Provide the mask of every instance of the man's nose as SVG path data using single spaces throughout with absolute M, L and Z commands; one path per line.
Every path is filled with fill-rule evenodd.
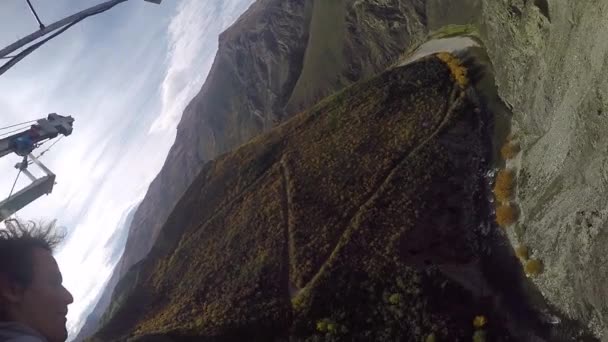
M 74 302 L 74 299 L 71 293 L 64 287 L 63 288 L 64 294 L 64 298 L 67 304 L 70 304 Z

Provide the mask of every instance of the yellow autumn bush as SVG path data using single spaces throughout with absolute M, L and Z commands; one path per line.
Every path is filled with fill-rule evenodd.
M 520 147 L 519 143 L 515 143 L 510 141 L 507 141 L 502 147 L 500 151 L 501 155 L 504 160 L 509 160 L 514 158 L 520 151 Z
M 515 182 L 515 175 L 513 171 L 509 169 L 502 169 L 497 174 L 493 191 L 495 197 L 498 202 L 505 203 L 509 201 L 513 195 Z
M 516 222 L 517 218 L 517 211 L 515 207 L 510 204 L 500 204 L 496 209 L 496 222 L 502 227 L 506 227 Z
M 541 261 L 536 259 L 531 259 L 526 262 L 524 266 L 524 270 L 526 274 L 530 276 L 534 276 L 538 275 L 543 272 L 544 268 L 544 267 Z
M 529 256 L 529 252 L 528 247 L 524 245 L 520 245 L 515 249 L 516 255 L 520 260 L 524 261 L 528 260 Z

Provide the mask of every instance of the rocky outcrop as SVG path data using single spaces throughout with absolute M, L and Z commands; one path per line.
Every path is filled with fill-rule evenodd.
M 133 339 L 174 341 L 191 340 L 271 340 L 285 338 L 300 340 L 403 340 L 420 341 L 432 335 L 441 340 L 471 340 L 474 316 L 484 314 L 493 318 L 483 332 L 492 340 L 549 336 L 523 286 L 525 276 L 510 248 L 504 249 L 504 236 L 494 223 L 487 199 L 489 191 L 485 176 L 490 166 L 493 116 L 485 108 L 470 83 L 469 72 L 454 55 L 443 53 L 391 70 L 332 97 L 234 151 L 206 165 L 171 214 L 150 254 L 133 268 L 119 284 L 104 327 L 94 337 L 102 341 Z M 504 288 L 504 278 L 510 279 L 508 288 Z
M 219 49 L 211 71 L 201 91 L 186 108 L 178 128 L 176 140 L 161 171 L 151 184 L 145 197 L 134 218 L 124 254 L 106 289 L 109 293 L 130 267 L 143 258 L 156 240 L 161 228 L 180 197 L 207 161 L 234 148 L 312 105 L 322 98 L 356 81 L 369 77 L 382 70 L 400 54 L 412 41 L 421 39 L 425 32 L 424 0 L 363 1 L 347 0 L 334 1 L 292 0 L 259 0 L 230 28 L 220 36 Z M 94 311 L 98 313 L 105 310 L 105 303 L 101 303 Z M 325 38 L 332 36 L 331 45 Z
M 513 131 L 518 134 L 522 147 L 517 195 L 522 214 L 520 222 L 511 233 L 511 240 L 528 244 L 535 258 L 543 259 L 546 271 L 534 280 L 550 302 L 572 318 L 586 322 L 604 341 L 608 340 L 608 305 L 606 283 L 608 272 L 605 249 L 608 242 L 607 221 L 608 159 L 606 155 L 608 120 L 606 116 L 608 85 L 605 75 L 608 68 L 608 46 L 603 38 L 608 32 L 604 19 L 608 13 L 608 3 L 601 1 L 585 2 L 524 0 L 518 1 L 484 1 L 484 38 L 496 69 L 496 80 L 500 94 L 513 108 Z
M 498 93 L 512 110 L 512 130 L 520 142 L 522 152 L 514 162 L 518 170 L 516 199 L 521 213 L 519 221 L 508 233 L 512 243 L 529 246 L 531 256 L 544 262 L 544 273 L 533 279 L 548 301 L 568 317 L 584 322 L 604 341 L 608 340 L 608 304 L 605 285 L 608 273 L 604 247 L 608 241 L 607 182 L 608 160 L 606 156 L 607 105 L 608 85 L 604 76 L 608 67 L 608 46 L 602 38 L 608 32 L 603 20 L 608 13 L 608 4 L 602 1 L 582 2 L 535 0 L 494 1 L 490 0 L 463 0 L 458 2 L 472 9 L 466 13 L 476 13 L 475 18 L 469 20 L 477 25 L 494 66 Z M 430 30 L 449 23 L 463 23 L 467 20 L 450 11 L 438 12 L 429 8 L 427 12 Z M 441 0 L 431 0 L 429 6 L 439 7 Z

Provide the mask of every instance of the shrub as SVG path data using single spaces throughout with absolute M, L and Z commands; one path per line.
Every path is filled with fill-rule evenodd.
M 481 328 L 486 325 L 487 321 L 486 317 L 482 315 L 478 315 L 480 316 L 476 316 L 473 320 L 473 326 L 476 328 Z
M 318 321 L 316 325 L 317 331 L 322 332 L 326 332 L 327 330 L 328 325 L 327 321 L 323 320 L 319 321 Z
M 505 160 L 513 159 L 520 151 L 520 146 L 518 143 L 514 143 L 509 141 L 507 141 L 502 147 L 500 151 L 502 158 Z
M 448 66 L 455 81 L 463 88 L 467 87 L 469 83 L 466 66 L 465 68 L 461 62 L 456 56 L 451 53 L 445 52 L 439 52 L 436 56 L 441 60 Z
M 401 300 L 401 295 L 397 293 L 393 294 L 388 298 L 389 303 L 393 305 L 399 304 Z
M 524 261 L 528 260 L 529 256 L 529 252 L 528 247 L 524 245 L 519 245 L 515 250 L 515 252 L 517 256 L 520 260 Z
M 342 333 L 347 333 L 348 329 L 344 326 L 339 324 L 328 318 L 326 318 L 321 320 L 317 321 L 316 326 L 316 330 L 321 333 L 337 334 L 341 332 Z
M 513 171 L 509 169 L 503 169 L 498 172 L 496 178 L 494 188 L 494 193 L 495 197 L 498 202 L 505 203 L 509 201 L 513 194 L 514 187 L 514 183 L 515 175 Z
M 506 138 L 506 141 L 511 141 L 517 139 L 519 137 L 518 133 L 514 132 L 510 132 Z
M 515 207 L 510 204 L 500 204 L 496 209 L 496 222 L 502 227 L 506 227 L 514 223 L 517 219 L 517 212 Z
M 541 261 L 535 259 L 531 259 L 526 262 L 524 268 L 526 274 L 530 276 L 535 276 L 541 274 L 543 271 L 544 267 Z
M 474 332 L 473 337 L 473 342 L 485 342 L 486 340 L 486 332 L 483 330 L 478 330 Z

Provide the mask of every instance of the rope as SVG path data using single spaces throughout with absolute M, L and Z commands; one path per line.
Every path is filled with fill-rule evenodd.
M 52 139 L 48 139 L 48 138 L 44 140 L 36 144 L 35 143 L 35 147 L 36 149 L 42 146 L 47 143 L 47 142 L 51 140 Z
M 12 125 L 0 128 L 0 130 L 2 130 L 11 128 L 27 124 L 32 123 L 38 121 L 36 120 L 33 120 L 25 122 L 18 124 Z
M 62 139 L 65 137 L 63 136 L 61 136 L 56 140 L 45 150 L 39 154 L 36 158 L 40 158 L 41 157 L 46 153 L 56 144 Z M 46 140 L 36 146 L 37 149 L 39 147 L 51 140 Z M 34 162 L 31 160 L 30 160 L 26 162 L 28 166 L 33 164 Z
M 0 134 L 0 138 L 4 137 L 16 132 L 24 131 L 24 128 L 20 128 L 7 132 Z
M 37 158 L 39 158 L 43 156 L 46 153 L 57 143 L 65 136 L 62 135 L 55 141 L 45 150 L 38 155 Z
M 8 198 L 9 198 L 9 200 L 12 195 L 22 170 L 20 169 L 17 175 L 10 192 Z

